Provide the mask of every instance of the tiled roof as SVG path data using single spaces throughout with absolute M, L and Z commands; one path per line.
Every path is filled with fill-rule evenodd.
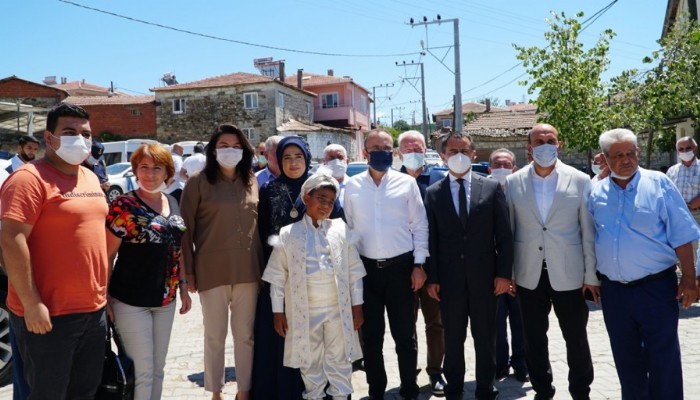
M 486 109 L 486 105 L 479 103 L 469 102 L 462 105 L 462 115 L 466 114 L 470 112 L 477 113 L 483 113 Z M 453 108 L 449 108 L 438 112 L 433 114 L 435 117 L 442 116 L 448 116 L 453 114 L 454 112 Z M 491 106 L 491 112 L 503 111 L 507 111 L 506 109 L 502 108 L 495 107 Z
M 504 108 L 508 111 L 535 111 L 537 110 L 537 106 L 536 104 L 524 103 L 519 103 L 515 104 L 511 104 L 511 105 Z
M 110 97 L 106 96 L 70 96 L 64 100 L 64 102 L 81 106 L 98 105 L 133 105 L 150 103 L 155 101 L 155 96 L 127 96 L 124 95 L 120 96 L 114 96 Z
M 333 76 L 309 73 L 303 73 L 302 78 L 302 87 L 311 87 L 347 83 L 353 83 L 368 93 L 371 92 L 357 83 L 351 77 L 343 76 L 344 77 L 337 76 Z M 285 78 L 286 83 L 296 86 L 297 84 L 297 75 L 290 75 Z
M 240 72 L 229 74 L 221 75 L 196 81 L 154 88 L 150 89 L 151 91 L 158 92 L 193 89 L 202 89 L 209 88 L 226 87 L 251 84 L 277 82 L 281 84 L 297 90 L 296 85 L 293 85 L 288 82 L 282 82 L 274 78 L 258 74 L 253 74 Z M 304 93 L 314 96 L 317 94 L 302 90 Z
M 16 80 L 24 82 L 30 84 L 42 87 L 56 90 L 56 91 L 66 95 L 69 95 L 69 93 L 62 89 L 58 88 L 54 86 L 50 86 L 35 82 L 26 80 L 18 77 L 15 75 L 11 75 L 11 76 L 1 79 L 0 78 L 0 83 L 6 82 L 7 81 Z
M 465 124 L 462 130 L 476 136 L 509 136 L 526 134 L 537 122 L 540 115 L 532 111 L 527 111 L 519 112 L 512 111 L 508 112 L 499 112 L 478 114 L 475 120 Z
M 52 85 L 52 87 L 62 89 L 68 91 L 84 90 L 107 93 L 111 90 L 108 88 L 82 81 L 72 81 L 64 84 L 60 84 Z
M 352 131 L 345 129 L 331 127 L 316 123 L 307 123 L 292 119 L 277 127 L 277 132 L 317 132 L 324 131 L 339 132 L 348 134 L 352 134 Z

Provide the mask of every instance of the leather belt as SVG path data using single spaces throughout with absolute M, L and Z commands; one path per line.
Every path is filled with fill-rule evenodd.
M 412 251 L 405 253 L 394 257 L 382 259 L 375 259 L 367 258 L 361 255 L 361 259 L 366 267 L 371 266 L 381 269 L 389 267 L 396 265 L 411 263 L 412 265 L 413 259 L 413 255 Z
M 676 268 L 675 264 L 672 266 L 657 273 L 651 274 L 639 279 L 631 281 L 615 281 L 610 279 L 605 275 L 597 272 L 599 279 L 629 287 L 657 280 L 665 277 L 671 274 L 675 274 Z

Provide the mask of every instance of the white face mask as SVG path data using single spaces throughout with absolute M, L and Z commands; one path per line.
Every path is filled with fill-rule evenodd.
M 598 165 L 592 164 L 591 166 L 592 172 L 596 175 L 600 175 L 602 171 L 602 168 Z
M 85 139 L 82 135 L 70 136 L 62 136 L 59 138 L 53 135 L 50 136 L 60 139 L 60 147 L 55 150 L 56 155 L 60 157 L 62 160 L 71 165 L 79 165 L 89 156 L 92 143 L 91 139 Z
M 331 170 L 331 174 L 333 178 L 338 179 L 344 178 L 347 168 L 347 164 L 344 160 L 334 159 L 327 162 L 326 166 Z
M 498 180 L 501 185 L 504 185 L 506 181 L 507 175 L 508 177 L 512 173 L 512 169 L 504 168 L 496 168 L 491 170 L 491 176 Z
M 691 161 L 695 156 L 694 152 L 691 150 L 692 151 L 684 152 L 679 152 L 678 155 L 679 159 L 686 162 Z
M 535 162 L 540 166 L 546 168 L 552 166 L 556 162 L 558 155 L 558 150 L 556 145 L 548 144 L 543 144 L 532 148 L 532 155 Z
M 243 150 L 235 148 L 220 148 L 216 150 L 216 159 L 220 166 L 226 168 L 235 168 L 242 158 L 243 154 Z
M 417 170 L 424 166 L 424 154 L 420 153 L 414 152 L 412 153 L 402 154 L 403 160 L 403 165 L 406 169 L 413 170 Z
M 470 170 L 471 166 L 471 159 L 467 156 L 461 153 L 451 156 L 447 161 L 449 170 L 456 174 L 460 175 L 465 173 Z
M 153 190 L 145 188 L 144 186 L 140 186 L 140 189 L 148 193 L 154 194 L 163 192 L 167 187 L 167 186 L 164 181 L 163 183 Z

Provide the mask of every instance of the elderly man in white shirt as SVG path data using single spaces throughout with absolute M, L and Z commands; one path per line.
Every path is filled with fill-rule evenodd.
M 346 149 L 341 144 L 329 144 L 324 150 L 323 165 L 330 170 L 332 176 L 338 181 L 340 190 L 338 199 L 342 208 L 344 205 L 344 198 L 345 186 L 350 177 L 346 174 L 348 162 Z
M 427 217 L 418 186 L 414 178 L 391 169 L 393 159 L 392 138 L 386 131 L 374 130 L 369 132 L 365 140 L 363 154 L 369 161 L 369 170 L 351 178 L 346 185 L 344 210 L 348 225 L 360 236 L 357 246 L 367 272 L 364 282 L 364 323 L 363 328 L 365 368 L 369 390 L 370 399 L 383 399 L 387 379 L 382 351 L 385 331 L 384 312 L 386 307 L 392 336 L 396 344 L 401 382 L 400 394 L 407 399 L 415 399 L 419 393 L 416 382 L 417 346 L 413 305 L 415 292 L 422 287 L 426 279 L 423 265 L 428 255 L 428 228 Z

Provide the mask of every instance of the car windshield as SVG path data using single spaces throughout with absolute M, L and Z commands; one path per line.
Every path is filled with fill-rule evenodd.
M 120 163 L 118 164 L 114 164 L 107 167 L 107 173 L 108 175 L 112 175 L 119 174 L 125 171 L 132 166 L 131 165 L 130 163 Z

